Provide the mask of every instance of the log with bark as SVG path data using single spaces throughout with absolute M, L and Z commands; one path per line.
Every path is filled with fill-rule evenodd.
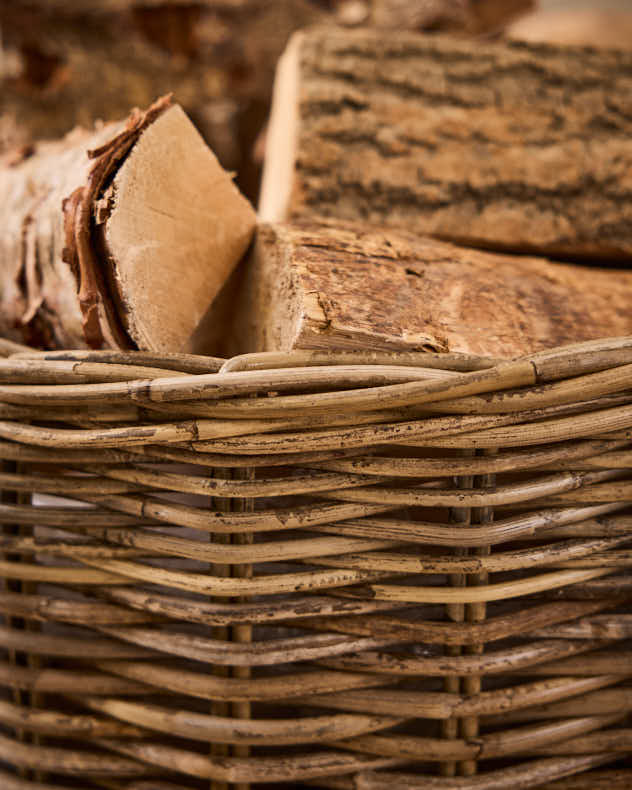
M 261 218 L 270 221 L 322 215 L 394 225 L 473 246 L 567 257 L 629 259 L 632 254 L 632 101 L 631 96 L 632 52 L 512 43 L 487 44 L 445 37 L 353 31 L 316 30 L 295 35 L 281 61 L 277 76 L 261 198 Z
M 154 103 L 146 112 L 134 111 L 128 121 L 105 125 L 91 132 L 78 128 L 62 140 L 44 143 L 23 152 L 23 161 L 12 161 L 0 171 L 0 335 L 43 347 L 113 347 L 173 351 L 186 350 L 196 326 L 248 246 L 255 224 L 255 214 L 180 107 L 166 97 Z
M 632 272 L 556 263 L 544 259 L 487 252 L 465 248 L 394 229 L 382 230 L 365 223 L 330 222 L 315 224 L 309 222 L 260 225 L 252 253 L 242 268 L 243 286 L 238 304 L 234 306 L 235 324 L 225 337 L 231 344 L 225 354 L 294 349 L 389 350 L 460 352 L 509 358 L 565 344 L 612 336 L 632 334 Z

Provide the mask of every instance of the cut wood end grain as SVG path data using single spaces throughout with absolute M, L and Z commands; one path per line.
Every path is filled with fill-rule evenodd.
M 247 200 L 237 190 L 230 174 L 224 171 L 180 106 L 173 106 L 145 131 L 114 179 L 113 209 L 105 225 L 105 240 L 110 260 L 114 262 L 114 281 L 125 328 L 139 348 L 163 351 L 188 350 L 191 335 L 248 246 L 255 226 L 255 214 Z
M 299 58 L 305 35 L 300 31 L 293 35 L 287 47 L 278 62 L 274 86 L 271 113 L 267 132 L 259 208 L 259 219 L 264 222 L 282 221 L 288 214 L 293 191 L 299 121 Z

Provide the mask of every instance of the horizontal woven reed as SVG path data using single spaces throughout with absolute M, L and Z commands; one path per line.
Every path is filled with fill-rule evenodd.
M 108 352 L 37 352 L 0 342 L 1 557 L 0 786 L 5 790 L 177 790 L 250 786 L 470 790 L 540 787 L 562 790 L 632 788 L 632 338 L 618 338 L 502 361 L 453 354 L 304 352 L 248 355 L 226 361 L 195 356 Z

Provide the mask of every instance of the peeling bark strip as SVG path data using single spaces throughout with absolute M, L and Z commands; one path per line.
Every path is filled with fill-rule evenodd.
M 255 223 L 254 213 L 182 111 L 166 97 L 155 102 L 146 112 L 134 111 L 127 122 L 109 124 L 94 132 L 77 129 L 59 141 L 42 143 L 16 163 L 0 171 L 0 334 L 45 347 L 133 347 L 161 351 L 186 350 L 192 333 L 248 245 Z
M 446 37 L 366 31 L 314 31 L 295 35 L 280 64 L 277 77 L 261 205 L 262 218 L 268 221 L 322 215 L 397 226 L 470 245 L 513 251 L 535 251 L 549 255 L 629 259 L 632 254 L 632 54 L 628 52 L 518 43 L 487 44 Z
M 239 319 L 229 335 L 236 344 L 226 353 L 302 349 L 425 350 L 443 352 L 460 352 L 509 358 L 565 344 L 604 337 L 632 334 L 632 273 L 553 263 L 543 259 L 504 255 L 463 248 L 397 230 L 379 231 L 367 224 L 330 222 L 325 224 L 273 224 L 260 226 L 254 249 L 244 270 L 244 288 L 235 312 Z

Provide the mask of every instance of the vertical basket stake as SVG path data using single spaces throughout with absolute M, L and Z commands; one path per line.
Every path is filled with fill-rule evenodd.
M 461 736 L 465 739 L 476 737 L 479 733 L 479 716 L 469 716 L 461 719 L 460 726 Z M 486 616 L 486 603 L 472 603 L 465 606 L 465 618 L 468 623 L 475 623 L 483 621 Z M 482 676 L 468 676 L 463 679 L 463 690 L 466 695 L 480 694 L 482 688 Z M 477 524 L 490 524 L 493 520 L 493 507 L 482 507 L 473 509 L 473 521 Z M 477 771 L 477 760 L 469 760 L 459 763 L 459 773 L 464 776 L 474 775 Z M 488 572 L 467 575 L 467 586 L 479 586 L 488 582 Z M 474 480 L 475 487 L 487 488 L 495 484 L 495 475 L 484 475 Z M 484 651 L 484 643 L 467 645 L 466 653 L 472 655 L 482 655 Z M 488 556 L 491 552 L 490 546 L 481 546 L 473 550 L 474 556 Z M 496 450 L 483 450 L 480 454 L 484 456 L 494 455 Z
M 249 624 L 236 625 L 231 628 L 231 637 L 235 642 L 242 643 L 252 642 L 253 627 Z M 246 701 L 232 703 L 232 715 L 236 718 L 251 719 L 251 703 Z M 241 578 L 250 578 L 253 573 L 253 566 L 250 564 L 232 565 L 232 575 Z M 232 501 L 234 510 L 238 512 L 251 512 L 254 508 L 253 499 L 237 499 Z M 253 537 L 252 533 L 232 535 L 233 544 L 242 545 L 249 545 L 253 543 Z M 237 479 L 253 480 L 256 473 L 254 469 L 234 469 L 234 474 Z M 243 679 L 251 676 L 251 667 L 236 666 L 232 671 L 234 677 Z M 233 750 L 235 755 L 239 757 L 248 757 L 251 749 L 247 746 L 235 746 Z M 250 783 L 239 783 L 235 785 L 235 790 L 250 790 Z M 242 596 L 237 601 L 242 602 L 248 601 L 247 597 Z
M 3 591 L 26 594 L 35 592 L 36 583 L 23 582 L 16 580 L 12 581 L 5 577 L 2 582 Z M 41 665 L 41 659 L 28 654 L 20 655 L 21 651 L 11 649 L 7 651 L 10 665 L 17 666 L 24 660 L 30 668 Z M 34 693 L 14 687 L 12 691 L 13 702 L 18 706 L 31 707 L 37 703 L 37 699 Z M 31 504 L 31 494 L 0 491 L 0 501 L 15 504 Z M 2 533 L 9 536 L 25 536 L 33 534 L 35 528 L 24 525 L 9 525 L 3 524 Z M 20 618 L 5 616 L 5 620 L 8 627 L 20 630 L 32 630 L 37 626 Z M 37 746 L 41 738 L 37 735 L 29 735 L 26 730 L 16 727 L 15 731 L 17 739 L 22 742 L 28 742 L 31 738 Z M 20 469 L 20 463 L 4 461 L 1 466 L 3 472 L 18 473 Z M 28 768 L 20 767 L 17 775 L 26 780 L 31 772 Z M 43 774 L 39 771 L 32 771 L 34 779 L 39 782 L 43 781 Z M 16 559 L 15 556 L 3 553 L 3 558 L 7 560 Z
M 471 524 L 471 508 L 452 507 L 450 511 L 450 521 L 465 528 Z M 449 739 L 457 739 L 459 723 L 457 717 L 451 717 L 441 722 L 441 729 L 442 737 Z M 454 622 L 463 622 L 465 614 L 465 608 L 463 604 L 446 604 L 446 611 L 448 618 Z M 444 690 L 450 693 L 459 694 L 461 689 L 461 679 L 457 676 L 449 676 L 444 679 Z M 448 777 L 455 776 L 457 767 L 454 760 L 440 763 L 440 772 L 442 776 Z M 471 476 L 454 477 L 454 484 L 457 489 L 472 488 L 473 479 Z M 449 574 L 449 580 L 451 587 L 466 587 L 466 576 L 462 574 Z M 449 645 L 444 648 L 446 655 L 457 656 L 461 654 L 461 647 L 457 645 Z M 459 557 L 467 553 L 467 549 L 456 548 L 453 553 Z M 462 451 L 459 455 L 465 457 L 472 455 L 472 451 Z
M 230 715 L 230 708 L 229 703 L 223 701 L 215 700 L 211 703 L 211 715 L 226 717 Z M 212 638 L 223 641 L 229 641 L 231 637 L 231 628 L 227 626 L 217 626 L 212 629 Z M 219 511 L 230 511 L 233 505 L 229 498 L 215 496 L 212 500 L 212 507 Z M 229 745 L 213 742 L 210 747 L 211 757 L 227 757 L 229 753 Z M 211 569 L 214 576 L 231 577 L 231 566 L 227 564 L 212 564 Z M 229 544 L 232 536 L 225 534 L 216 534 L 209 536 L 212 542 L 223 544 Z M 210 790 L 229 790 L 228 784 L 222 781 L 212 780 L 210 784 Z M 216 666 L 213 670 L 213 674 L 227 678 L 230 674 L 230 667 Z M 214 472 L 214 477 L 223 479 L 231 477 L 231 469 L 218 468 Z M 211 598 L 215 602 L 223 599 Z

